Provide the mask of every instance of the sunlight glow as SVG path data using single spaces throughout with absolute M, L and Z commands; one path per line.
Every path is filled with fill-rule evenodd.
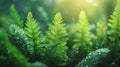
M 98 2 L 93 2 L 93 6 L 97 6 L 95 7 L 99 6 L 99 3 Z
M 86 2 L 91 3 L 94 1 L 92 0 L 86 0 Z

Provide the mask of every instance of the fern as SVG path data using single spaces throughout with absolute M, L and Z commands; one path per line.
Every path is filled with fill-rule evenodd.
M 16 67 L 30 67 L 30 64 L 24 56 L 17 50 L 15 46 L 14 46 L 9 42 L 8 37 L 6 33 L 3 29 L 0 29 L 0 33 L 2 36 L 0 38 L 2 38 L 1 42 L 3 42 L 1 43 L 5 45 L 2 47 L 6 49 L 4 50 L 7 50 L 6 54 L 8 54 L 4 56 L 6 56 L 8 61 L 10 61 L 8 62 L 13 64 L 10 64 Z
M 111 19 L 108 21 L 111 23 L 108 23 L 108 27 L 111 28 L 107 31 L 109 40 L 110 42 L 109 41 L 109 46 L 111 50 L 111 52 L 110 57 L 109 55 L 110 61 L 114 62 L 110 65 L 117 65 L 119 62 L 120 61 L 116 62 L 116 59 L 118 59 L 120 55 L 119 51 L 120 53 L 120 48 L 119 50 L 120 46 L 120 0 L 117 0 L 117 6 L 116 4 L 115 10 L 111 16 Z
M 82 46 L 87 46 L 89 45 L 85 45 L 90 42 L 91 38 L 90 37 L 90 29 L 91 29 L 87 19 L 86 16 L 85 12 L 83 10 L 80 14 L 79 19 L 78 28 L 76 34 L 76 39 L 74 40 L 76 44 L 72 46 L 74 47 L 72 48 L 78 48 Z
M 27 48 L 30 44 L 30 42 L 28 40 L 27 36 L 25 34 L 24 30 L 19 28 L 17 25 L 11 24 L 10 26 L 10 30 L 12 38 L 11 39 L 12 41 L 15 45 L 23 54 L 27 54 Z
M 108 23 L 108 25 L 110 29 L 108 32 L 109 38 L 114 44 L 118 44 L 119 40 L 120 41 L 119 37 L 120 39 L 120 1 L 118 0 L 117 5 L 114 12 L 113 13 L 110 20 L 109 19 L 110 23 Z
M 107 46 L 105 44 L 107 36 L 106 37 L 107 33 L 107 30 L 106 23 L 101 21 L 97 23 L 97 30 L 96 28 L 97 36 L 97 40 L 96 38 L 97 46 L 95 47 L 99 48 Z
M 101 22 L 101 21 L 97 23 L 97 37 L 101 40 L 102 40 L 106 37 L 106 33 L 107 29 L 105 22 Z
M 49 26 L 48 30 L 50 30 L 45 33 L 47 33 L 46 38 L 47 42 L 48 40 L 47 50 L 48 50 L 46 54 L 48 54 L 46 56 L 48 57 L 50 61 L 46 61 L 49 63 L 47 64 L 51 64 L 54 65 L 52 64 L 57 65 L 55 64 L 60 65 L 64 65 L 66 63 L 67 59 L 68 59 L 66 50 L 68 49 L 66 45 L 67 41 L 66 43 L 67 39 L 68 41 L 66 29 L 64 27 L 65 24 L 62 24 L 63 20 L 62 21 L 62 17 L 60 13 L 57 13 L 54 18 L 53 23 L 52 21 L 53 24 Z
M 0 67 L 4 67 L 9 66 L 5 64 L 9 63 L 8 60 L 7 56 L 6 58 L 7 52 L 7 50 L 4 44 L 4 41 L 2 37 L 3 37 L 3 32 L 1 28 L 0 29 Z
M 25 33 L 28 38 L 28 39 L 32 44 L 28 47 L 30 50 L 31 54 L 35 56 L 36 57 L 40 55 L 39 53 L 42 53 L 39 51 L 43 51 L 42 50 L 43 45 L 41 44 L 42 42 L 42 38 L 40 38 L 40 33 L 41 35 L 40 28 L 39 26 L 38 28 L 38 24 L 37 24 L 35 19 L 33 17 L 31 12 L 29 12 L 27 16 L 27 20 L 25 29 Z
M 6 17 L 2 16 L 4 17 L 0 17 L 0 27 L 5 28 L 3 29 L 7 30 L 8 33 L 9 31 L 9 29 L 8 28 L 10 24 L 8 20 L 5 18 L 9 18 L 5 16 Z
M 90 30 L 91 29 L 90 24 L 89 24 L 87 19 L 86 16 L 85 12 L 83 10 L 80 14 L 79 18 L 78 22 L 79 21 L 77 28 L 77 30 L 75 34 L 75 38 L 77 39 L 74 39 L 75 44 L 72 46 L 71 54 L 72 52 L 71 56 L 72 54 L 71 58 L 73 59 L 73 57 L 75 61 L 76 59 L 76 62 L 83 58 L 85 55 L 86 57 L 86 55 L 91 49 L 91 47 L 89 43 L 91 39 Z M 81 59 L 78 59 L 79 58 Z
M 96 67 L 96 64 L 99 63 L 100 59 L 106 56 L 107 54 L 110 50 L 107 48 L 103 48 L 99 49 L 90 53 L 85 57 L 87 58 L 85 58 L 74 67 Z
M 14 23 L 15 24 L 19 26 L 21 28 L 23 28 L 23 19 L 22 21 L 19 15 L 15 9 L 14 5 L 11 5 L 10 10 L 10 15 Z

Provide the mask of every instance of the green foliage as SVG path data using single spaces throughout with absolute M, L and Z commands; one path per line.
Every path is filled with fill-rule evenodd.
M 27 16 L 26 26 L 25 29 L 25 33 L 28 38 L 29 42 L 31 42 L 31 45 L 27 48 L 29 49 L 31 54 L 34 55 L 34 58 L 40 55 L 40 54 L 42 51 L 43 44 L 42 46 L 41 42 L 42 44 L 42 38 L 40 38 L 40 33 L 41 35 L 40 28 L 39 26 L 38 28 L 38 24 L 37 24 L 35 19 L 33 17 L 31 12 L 29 12 Z M 39 52 L 40 50 L 41 52 Z
M 12 21 L 13 19 L 14 24 L 18 25 L 20 28 L 23 28 L 23 20 L 21 20 L 21 18 L 15 9 L 14 5 L 11 5 L 10 10 L 10 14 Z
M 99 48 L 107 46 L 105 44 L 105 43 L 107 39 L 106 40 L 107 36 L 106 37 L 107 33 L 107 27 L 105 22 L 99 21 L 97 24 L 96 35 L 97 33 L 97 40 L 96 38 L 97 46 L 95 47 Z
M 4 36 L 2 36 L 3 34 L 2 30 L 1 29 L 0 27 L 0 55 L 5 55 L 7 51 L 8 50 L 4 50 L 6 49 L 4 46 L 4 41 L 2 37 Z
M 65 36 L 67 35 L 66 30 L 64 27 L 65 24 L 62 24 L 63 20 L 62 21 L 62 17 L 60 13 L 57 13 L 55 17 L 54 16 L 53 25 L 50 25 L 48 29 L 50 31 L 47 31 L 47 37 L 48 41 L 50 44 L 51 45 L 55 45 L 59 44 L 64 46 L 66 43 L 66 41 L 69 39 Z M 65 38 L 62 38 L 63 37 Z M 54 41 L 55 40 L 57 41 Z
M 80 14 L 78 22 L 79 22 L 77 28 L 77 30 L 75 34 L 74 45 L 73 44 L 72 49 L 70 53 L 72 53 L 70 55 L 71 59 L 73 59 L 77 61 L 78 61 L 84 57 L 85 57 L 87 53 L 91 50 L 91 48 L 90 44 L 89 44 L 91 39 L 90 30 L 91 28 L 89 23 L 88 22 L 86 15 L 84 11 L 83 10 Z M 80 59 L 77 59 L 78 58 Z
M 96 28 L 97 32 L 97 38 L 99 38 L 101 40 L 105 39 L 106 35 L 107 28 L 105 22 L 101 22 L 101 21 L 97 23 L 97 30 Z
M 87 58 L 85 58 L 74 67 L 96 67 L 96 64 L 99 63 L 100 59 L 106 56 L 108 52 L 109 52 L 111 51 L 107 48 L 103 48 L 99 49 L 95 51 L 89 53 L 86 57 Z
M 120 48 L 119 50 L 120 46 L 120 0 L 117 0 L 117 4 L 113 13 L 111 16 L 111 19 L 108 21 L 111 23 L 108 23 L 108 28 L 109 26 L 108 32 L 107 30 L 109 41 L 109 48 L 111 49 L 111 53 L 109 57 L 110 59 L 111 62 L 112 60 L 112 64 L 111 65 L 115 66 L 119 65 L 119 61 L 116 62 L 116 58 L 118 60 L 120 55 L 119 51 L 120 53 Z M 112 57 L 112 58 L 111 59 L 111 57 Z
M 90 41 L 91 40 L 90 35 L 90 31 L 91 27 L 90 29 L 90 24 L 89 24 L 87 19 L 86 16 L 85 12 L 83 10 L 80 14 L 79 18 L 79 22 L 77 27 L 78 27 L 76 34 L 76 39 L 74 40 L 76 44 L 72 46 L 74 47 L 72 48 L 78 48 L 82 46 L 87 46 L 88 48 L 88 45 L 87 45 Z
M 47 64 L 54 65 L 52 64 L 57 65 L 65 65 L 67 60 L 68 59 L 66 50 L 69 48 L 66 46 L 67 41 L 66 43 L 67 39 L 68 41 L 66 29 L 64 27 L 65 24 L 61 23 L 63 22 L 62 17 L 60 13 L 57 13 L 54 18 L 53 22 L 51 23 L 54 23 L 50 25 L 47 32 L 45 33 L 47 33 L 46 38 L 46 39 L 48 42 L 48 44 L 46 48 L 47 50 L 46 57 L 47 55 L 46 59 L 47 58 L 46 60 Z M 49 62 L 48 60 L 49 58 Z
M 4 15 L 0 15 L 0 26 L 4 28 L 6 30 L 8 31 L 6 32 L 9 32 L 9 28 L 8 27 L 12 24 L 14 24 L 21 28 L 23 28 L 23 21 L 16 10 L 15 9 L 14 5 L 11 5 L 10 10 L 10 15 L 6 15 L 6 14 Z
M 11 40 L 15 43 L 12 43 L 16 45 L 15 46 L 24 54 L 28 53 L 27 52 L 27 48 L 30 44 L 28 41 L 28 39 L 26 35 L 25 34 L 24 30 L 19 28 L 17 25 L 11 24 L 10 26 L 11 38 L 12 36 Z
M 87 52 L 88 54 L 91 50 L 91 47 L 89 43 L 90 43 L 91 39 L 91 31 L 90 33 L 91 28 L 86 16 L 85 12 L 84 11 L 80 11 L 82 12 L 80 13 L 77 26 L 75 27 L 76 29 L 76 31 L 74 35 L 75 36 L 73 41 L 74 41 L 72 48 L 69 52 L 69 56 L 70 58 L 69 62 L 70 64 L 73 63 L 75 64 L 87 55 Z
M 47 67 L 44 63 L 38 62 L 34 62 L 33 64 L 32 62 L 32 67 Z
M 1 43 L 5 45 L 2 47 L 6 49 L 4 50 L 7 50 L 6 54 L 8 54 L 4 56 L 6 56 L 8 61 L 10 61 L 8 62 L 13 64 L 10 64 L 14 66 L 12 67 L 16 66 L 14 67 L 30 67 L 30 64 L 27 60 L 16 48 L 16 47 L 11 44 L 8 39 L 6 32 L 4 30 L 0 29 L 0 33 L 2 36 L 0 38 L 2 38 Z
M 9 21 L 8 21 L 6 16 L 4 17 L 5 16 L 1 17 L 0 18 L 0 27 L 5 28 L 3 29 L 7 30 L 8 33 L 9 30 L 8 28 L 10 24 Z
M 8 62 L 7 58 L 8 59 L 6 56 L 7 54 L 7 50 L 5 46 L 4 41 L 2 37 L 3 37 L 3 32 L 1 28 L 0 29 L 0 66 L 4 66 L 2 67 L 6 66 L 8 66 L 4 64 L 6 63 L 7 65 Z
M 84 2 L 85 2 L 89 5 L 94 6 L 98 8 L 100 8 L 98 12 L 92 8 L 92 11 L 86 10 L 86 5 L 85 5 L 81 7 L 85 7 L 85 9 L 83 8 L 86 12 L 88 14 L 88 18 L 92 25 L 90 25 L 87 19 L 86 15 L 84 11 L 81 12 L 79 18 L 78 23 L 76 23 L 77 21 L 77 16 L 80 10 L 82 9 L 77 9 L 74 7 L 79 7 L 81 6 L 74 4 L 78 1 L 68 0 L 64 1 L 60 1 L 50 0 L 50 1 L 46 3 L 47 0 L 32 0 L 28 2 L 30 3 L 25 3 L 28 1 L 24 0 L 25 1 L 16 0 L 10 1 L 8 2 L 4 0 L 1 0 L 0 5 L 0 67 L 10 67 L 8 66 L 15 67 L 46 67 L 45 63 L 46 64 L 50 67 L 72 67 L 76 65 L 76 67 L 115 67 L 120 66 L 119 62 L 120 58 L 120 28 L 120 13 L 119 15 L 120 9 L 120 1 L 118 0 L 116 8 L 111 17 L 110 23 L 108 23 L 108 29 L 105 22 L 106 21 L 99 22 L 98 21 L 97 26 L 93 26 L 97 24 L 92 24 L 99 20 L 106 20 L 107 17 L 105 15 L 100 7 L 102 2 L 108 2 L 109 0 L 103 1 L 105 0 L 97 1 L 95 3 L 100 2 L 97 7 L 94 3 L 94 1 L 88 4 L 88 1 L 82 0 L 80 1 L 82 6 L 83 1 Z M 65 24 L 62 23 L 63 21 L 62 17 L 60 13 L 57 13 L 49 27 L 47 27 L 49 23 L 53 17 L 54 13 L 53 8 L 54 5 L 56 5 L 55 8 L 56 12 L 58 10 L 57 6 L 61 6 L 60 10 L 63 15 L 64 20 L 67 24 L 65 28 Z M 28 13 L 27 18 L 25 17 L 26 13 L 30 10 L 34 13 L 34 17 L 33 16 L 31 12 Z M 68 12 L 66 12 L 70 10 L 72 10 L 68 7 L 73 3 L 73 7 L 72 11 Z M 16 6 L 16 7 L 20 9 L 15 9 L 14 5 L 11 5 L 11 3 L 15 3 Z M 41 27 L 39 27 L 39 25 L 36 20 L 36 19 L 41 22 L 39 22 Z M 2 5 L 7 3 L 7 6 L 2 7 Z M 9 6 L 10 6 L 10 12 L 7 11 Z M 21 16 L 20 17 L 17 11 L 19 11 Z M 67 7 L 67 11 L 63 10 Z M 23 18 L 25 22 L 26 21 L 24 26 Z M 46 34 L 41 35 L 41 34 L 46 32 Z M 109 1 L 113 4 L 112 0 Z M 24 58 L 25 55 L 28 59 Z M 67 3 L 72 3 L 67 5 L 66 6 Z M 62 6 L 60 5 L 65 5 L 66 7 Z M 91 53 L 92 50 L 97 50 L 92 52 Z M 20 3 L 16 4 L 18 1 Z M 48 7 L 52 7 L 50 8 L 48 10 Z M 110 7 L 106 9 L 111 9 Z M 108 55 L 106 53 L 110 52 Z M 48 28 L 48 31 L 45 30 Z M 110 50 L 108 49 L 106 48 L 110 48 Z M 108 14 L 110 13 L 105 13 Z M 69 36 L 69 41 L 68 39 Z M 101 48 L 103 49 L 98 49 Z M 21 18 L 22 15 L 22 19 Z
M 111 22 L 109 23 L 108 24 L 108 25 L 110 29 L 108 32 L 109 38 L 110 40 L 116 44 L 118 44 L 118 43 L 120 40 L 119 41 L 120 33 L 120 1 L 118 0 L 117 5 L 115 9 L 115 10 L 111 16 L 112 19 L 108 20 Z

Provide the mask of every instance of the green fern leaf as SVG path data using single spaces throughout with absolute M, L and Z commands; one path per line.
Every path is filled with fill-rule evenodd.
M 106 37 L 106 33 L 107 29 L 105 22 L 101 22 L 101 21 L 97 23 L 97 37 L 102 40 Z
M 119 40 L 120 41 L 119 37 L 120 39 L 120 1 L 118 0 L 115 10 L 111 16 L 111 17 L 110 21 L 109 19 L 110 23 L 108 23 L 108 25 L 110 29 L 108 32 L 109 38 L 110 40 L 116 44 L 118 44 Z
M 8 39 L 8 37 L 6 33 L 3 29 L 0 29 L 0 35 L 3 35 L 1 36 L 0 37 L 1 38 L 3 39 L 1 41 L 0 39 L 0 43 L 3 42 L 1 43 L 5 45 L 2 47 L 6 49 L 3 50 L 7 50 L 6 55 L 5 56 L 9 59 L 6 59 L 10 62 L 8 63 L 11 63 L 11 60 L 13 64 L 10 64 L 16 67 L 30 67 L 30 64 L 26 58 L 18 51 L 16 47 L 11 44 Z M 1 55 L 1 54 L 0 53 L 0 55 Z
M 98 48 L 99 48 L 107 46 L 105 44 L 107 38 L 106 34 L 107 36 L 107 27 L 105 22 L 100 21 L 97 23 L 97 27 L 96 31 L 97 35 L 97 39 L 96 40 L 97 46 L 94 46 Z
M 25 34 L 24 30 L 19 28 L 17 25 L 11 24 L 10 26 L 10 30 L 12 37 L 11 39 L 14 43 L 17 48 L 24 54 L 28 53 L 27 52 L 27 48 L 30 44 L 26 35 Z
M 119 55 L 120 49 L 119 50 L 120 46 L 120 0 L 117 0 L 117 4 L 113 13 L 111 16 L 111 19 L 109 20 L 110 24 L 109 22 L 108 25 L 109 28 L 107 32 L 109 40 L 110 40 L 109 45 L 109 46 L 111 50 L 111 57 L 113 57 L 109 59 L 112 61 L 114 62 L 110 65 L 114 65 L 112 66 L 117 65 L 116 60 L 115 62 L 116 57 L 119 57 L 120 53 Z
M 90 53 L 85 57 L 87 58 L 85 58 L 74 67 L 98 67 L 96 65 L 100 60 L 102 58 L 106 56 L 108 52 L 109 52 L 111 51 L 107 48 L 100 48 L 102 49 L 97 49 L 97 50 Z
M 53 21 L 53 25 L 50 25 L 50 27 L 49 27 L 49 31 L 47 31 L 47 34 L 48 36 L 47 36 L 47 39 L 50 39 L 48 40 L 50 44 L 52 45 L 60 44 L 66 42 L 68 40 L 68 38 L 66 38 L 67 33 L 66 33 L 66 29 L 63 27 L 65 24 L 62 24 L 63 21 L 62 21 L 62 18 L 60 13 L 57 13 Z M 65 37 L 65 38 L 62 38 L 62 37 Z M 53 40 L 56 40 L 56 41 L 53 41 Z M 52 41 L 51 41 L 52 40 Z
M 56 64 L 59 65 L 64 65 L 65 61 L 66 62 L 68 58 L 67 59 L 67 54 L 66 50 L 68 49 L 66 45 L 67 41 L 66 43 L 67 39 L 68 41 L 66 29 L 64 27 L 65 24 L 61 23 L 63 22 L 62 17 L 60 13 L 57 13 L 55 17 L 54 18 L 53 23 L 52 21 L 53 24 L 49 26 L 48 30 L 50 30 L 45 33 L 47 33 L 46 38 L 48 42 L 48 45 L 47 50 L 50 51 L 46 54 L 49 54 L 47 56 L 52 59 L 50 60 L 53 62 L 49 62 L 47 63 L 52 63 L 56 65 Z M 50 56 L 51 55 L 53 56 Z
M 76 34 L 76 39 L 74 40 L 76 44 L 72 46 L 74 47 L 72 48 L 79 48 L 81 46 L 86 46 L 84 45 L 88 46 L 89 45 L 85 45 L 90 42 L 91 38 L 90 37 L 90 31 L 91 27 L 90 29 L 90 24 L 89 24 L 87 19 L 86 16 L 85 12 L 83 10 L 80 14 L 79 19 L 78 28 Z
M 23 28 L 23 20 L 21 20 L 21 18 L 15 9 L 14 5 L 13 4 L 10 8 L 10 15 L 13 20 L 14 24 L 18 25 L 20 28 Z
M 38 57 L 40 52 L 41 54 L 40 49 L 42 52 L 42 49 L 41 49 L 43 45 L 41 44 L 42 42 L 42 38 L 40 38 L 41 30 L 40 32 L 40 27 L 38 27 L 38 23 L 37 25 L 36 21 L 33 17 L 31 12 L 29 12 L 27 16 L 27 20 L 25 29 L 25 33 L 28 38 L 29 41 L 32 42 L 31 46 L 29 46 L 29 47 L 31 54 L 35 55 L 37 57 L 38 54 Z

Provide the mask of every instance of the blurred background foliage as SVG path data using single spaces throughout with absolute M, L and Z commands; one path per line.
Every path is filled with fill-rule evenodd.
M 10 14 L 10 6 L 13 5 L 15 6 L 15 8 L 20 16 L 24 23 L 24 27 L 25 25 L 26 17 L 28 12 L 31 11 L 33 13 L 33 17 L 37 20 L 39 25 L 40 25 L 43 36 L 44 36 L 45 32 L 48 28 L 49 24 L 51 23 L 53 18 L 57 12 L 60 12 L 62 16 L 64 21 L 62 21 L 66 24 L 67 32 L 69 33 L 68 36 L 70 36 L 69 42 L 67 43 L 72 44 L 71 39 L 72 39 L 75 37 L 73 36 L 76 31 L 76 27 L 78 20 L 79 15 L 82 10 L 84 10 L 86 13 L 88 20 L 92 27 L 91 32 L 92 30 L 93 34 L 97 34 L 96 33 L 95 29 L 97 28 L 97 24 L 95 23 L 102 22 L 106 24 L 107 23 L 109 18 L 110 18 L 110 16 L 114 10 L 114 8 L 116 4 L 116 0 L 0 0 L 0 16 L 2 19 L 0 19 L 0 21 L 4 22 L 5 20 L 3 19 L 7 19 L 9 20 Z M 1 26 L 6 27 L 7 23 L 8 22 L 9 24 L 9 21 L 7 21 L 6 20 L 6 25 L 2 25 L 1 23 Z M 95 38 L 95 36 L 92 37 Z M 74 37 L 71 37 L 72 36 Z
M 107 35 L 106 37 L 107 25 L 108 21 L 110 18 L 110 16 L 114 10 L 115 6 L 117 2 L 117 0 L 0 0 L 0 25 L 1 29 L 2 27 L 6 30 L 8 34 L 10 33 L 8 29 L 9 25 L 9 23 L 13 23 L 14 18 L 12 18 L 11 14 L 12 14 L 10 10 L 11 6 L 11 5 L 15 5 L 14 6 L 16 10 L 20 16 L 21 17 L 17 16 L 22 20 L 24 20 L 20 22 L 22 23 L 23 21 L 23 27 L 25 27 L 25 22 L 27 19 L 27 14 L 30 10 L 32 12 L 33 16 L 36 20 L 38 24 L 38 26 L 40 26 L 42 37 L 44 37 L 46 32 L 48 29 L 49 23 L 50 25 L 56 13 L 60 12 L 62 16 L 63 20 L 63 23 L 67 24 L 65 26 L 67 30 L 69 39 L 67 43 L 68 48 L 69 46 L 68 52 L 68 56 L 73 59 L 72 61 L 68 61 L 67 63 L 68 65 L 66 66 L 73 67 L 68 64 L 70 64 L 74 66 L 78 61 L 81 60 L 81 59 L 76 58 L 76 56 L 72 58 L 70 55 L 72 55 L 72 53 L 70 50 L 72 50 L 72 45 L 74 44 L 73 39 L 75 39 L 75 34 L 77 30 L 77 26 L 80 12 L 84 10 L 86 14 L 88 20 L 91 26 L 91 31 L 90 29 L 91 35 L 91 40 L 90 44 L 92 44 L 92 51 L 94 50 L 108 46 Z M 32 65 L 36 67 L 39 66 L 40 62 L 36 62 L 32 64 Z M 106 62 L 107 60 L 102 59 L 104 62 L 99 63 L 101 64 L 107 67 L 107 65 L 102 64 L 102 63 Z M 14 21 L 20 21 L 20 19 L 16 20 Z M 108 59 L 112 58 L 110 57 L 106 58 Z M 116 60 L 116 62 L 118 61 L 120 60 Z M 71 53 L 69 56 L 70 51 Z M 19 32 L 20 34 L 22 33 L 20 32 Z M 76 63 L 76 59 L 77 59 L 77 61 Z M 108 64 L 109 66 L 109 61 Z M 43 65 L 45 66 L 44 63 Z M 14 58 L 14 55 L 13 56 Z M 71 64 L 72 63 L 74 64 Z M 114 63 L 113 64 L 114 66 Z
M 76 24 L 77 22 L 77 20 L 81 10 L 84 10 L 86 12 L 88 19 L 91 24 L 94 23 L 98 22 L 99 20 L 104 21 L 108 21 L 109 15 L 112 14 L 113 10 L 114 6 L 115 8 L 116 0 L 0 0 L 0 14 L 1 18 L 3 16 L 9 16 L 9 10 L 11 5 L 13 4 L 18 13 L 24 21 L 26 20 L 26 16 L 28 11 L 32 11 L 33 15 L 37 20 L 38 22 L 39 20 L 39 23 L 42 29 L 43 33 L 44 33 L 44 32 L 47 28 L 48 25 L 52 20 L 54 16 L 57 12 L 60 12 L 62 15 L 64 21 L 67 25 L 68 29 L 71 29 L 72 25 Z M 94 28 L 94 25 L 93 26 Z

